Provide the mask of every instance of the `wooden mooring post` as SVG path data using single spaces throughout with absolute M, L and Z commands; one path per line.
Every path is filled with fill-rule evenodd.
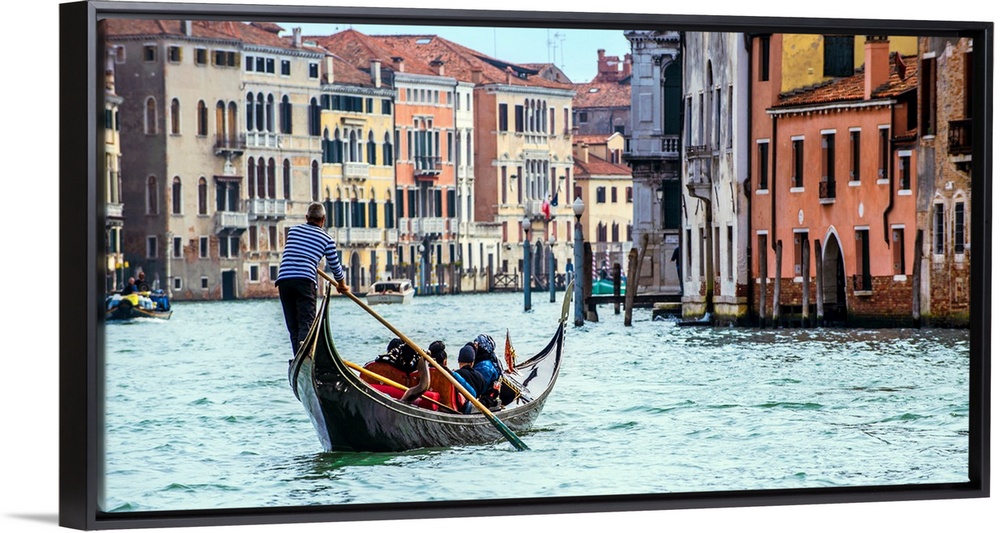
M 622 269 L 621 264 L 616 262 L 613 266 L 613 294 L 617 296 L 621 294 L 621 279 Z M 614 307 L 614 314 L 616 315 L 620 314 L 620 310 L 621 306 L 619 302 L 615 300 Z

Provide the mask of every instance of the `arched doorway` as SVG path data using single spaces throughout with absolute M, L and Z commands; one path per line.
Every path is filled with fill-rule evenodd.
M 841 322 L 846 320 L 847 311 L 846 292 L 846 279 L 843 256 L 839 241 L 835 235 L 829 235 L 824 248 L 822 262 L 823 277 L 822 281 L 824 320 Z

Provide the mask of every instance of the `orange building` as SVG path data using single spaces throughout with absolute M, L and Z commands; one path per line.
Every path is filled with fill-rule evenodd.
M 888 38 L 875 36 L 866 40 L 864 66 L 850 76 L 834 78 L 811 87 L 782 93 L 781 34 L 754 38 L 752 64 L 751 248 L 754 310 L 766 321 L 910 323 L 913 304 L 914 247 L 916 231 L 917 58 L 891 53 Z

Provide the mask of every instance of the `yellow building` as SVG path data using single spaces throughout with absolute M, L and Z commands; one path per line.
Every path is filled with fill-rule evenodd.
M 393 90 L 382 85 L 379 65 L 373 64 L 369 71 L 363 71 L 332 55 L 328 55 L 323 68 L 322 90 L 318 105 L 322 141 L 321 196 L 327 206 L 329 231 L 337 242 L 348 282 L 354 291 L 363 291 L 378 278 L 385 278 L 395 262 L 394 253 L 398 235 L 395 213 L 395 182 L 394 163 L 396 158 Z
M 784 92 L 799 88 L 812 86 L 836 78 L 853 75 L 854 70 L 863 65 L 865 56 L 864 49 L 866 37 L 862 35 L 813 35 L 783 34 L 781 91 Z M 891 44 L 890 52 L 898 52 L 904 56 L 917 54 L 917 37 L 892 36 L 888 38 Z
M 575 197 L 581 198 L 585 207 L 581 220 L 584 240 L 591 243 L 594 257 L 595 275 L 604 267 L 610 273 L 615 262 L 627 269 L 627 255 L 632 246 L 633 191 L 631 169 L 620 162 L 624 146 L 624 138 L 616 132 L 609 137 L 603 136 L 575 136 L 574 141 L 574 161 Z

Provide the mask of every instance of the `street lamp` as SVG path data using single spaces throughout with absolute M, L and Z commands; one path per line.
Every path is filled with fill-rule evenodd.
M 574 257 L 575 269 L 581 269 L 583 264 L 583 232 L 580 220 L 584 210 L 584 204 L 581 198 L 577 197 L 572 206 L 576 221 L 574 235 L 574 248 L 573 253 Z M 573 293 L 575 314 L 574 321 L 574 326 L 582 326 L 584 321 L 583 282 L 587 282 L 578 275 L 574 275 L 574 284 Z
M 425 294 L 427 290 L 426 276 L 427 272 L 426 258 L 425 254 L 426 248 L 423 243 L 417 245 L 417 249 L 420 259 L 419 271 L 420 293 Z
M 531 308 L 530 286 L 531 282 L 530 249 L 530 243 L 529 234 L 531 227 L 531 221 L 526 215 L 521 224 L 524 234 L 524 257 L 523 261 L 524 295 L 524 310 L 528 312 Z
M 555 279 L 556 261 L 554 251 L 554 247 L 556 243 L 555 235 L 551 235 L 549 239 L 550 252 L 549 279 L 549 289 L 550 303 L 555 302 Z

